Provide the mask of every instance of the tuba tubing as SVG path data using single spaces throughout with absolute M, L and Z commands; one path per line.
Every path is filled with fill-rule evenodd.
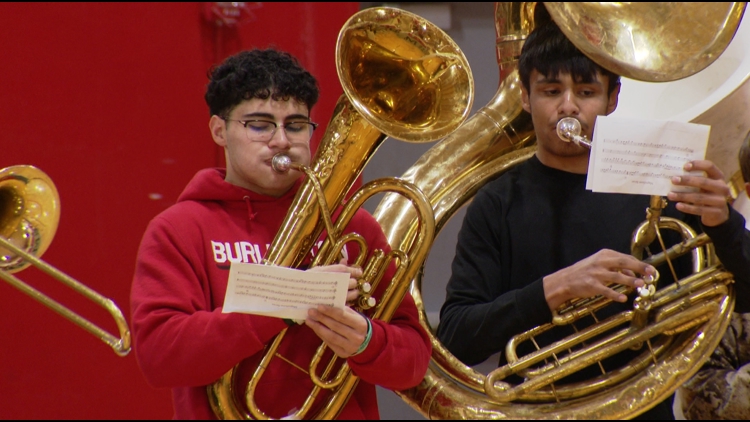
M 533 128 L 530 117 L 521 107 L 520 81 L 516 66 L 521 47 L 533 24 L 533 3 L 507 2 L 495 5 L 498 65 L 501 80 L 495 96 L 453 133 L 429 149 L 401 178 L 416 184 L 426 194 L 433 206 L 438 231 L 478 188 L 498 174 L 529 158 L 535 152 Z M 492 414 L 483 395 L 484 376 L 471 369 L 452 356 L 432 333 L 422 301 L 419 280 L 412 282 L 411 293 L 418 307 L 421 322 L 430 335 L 433 347 L 433 357 L 424 380 L 415 388 L 397 392 L 400 397 L 427 418 L 450 419 L 479 419 Z M 383 227 L 389 242 L 393 247 L 409 240 L 414 214 L 406 201 L 393 195 L 386 195 L 373 214 Z
M 464 204 L 456 203 L 457 199 L 467 194 L 471 195 L 490 178 L 506 165 L 503 159 L 511 156 L 521 160 L 533 154 L 535 149 L 533 128 L 530 116 L 521 109 L 520 86 L 516 63 L 523 42 L 529 30 L 532 10 L 529 3 L 497 3 L 495 11 L 498 44 L 497 51 L 501 80 L 495 96 L 464 123 L 454 132 L 430 148 L 401 178 L 416 184 L 430 198 L 440 229 L 442 216 L 451 214 Z M 394 195 L 387 195 L 373 213 L 383 227 L 392 246 L 405 239 L 401 233 L 408 232 L 414 215 L 408 203 Z

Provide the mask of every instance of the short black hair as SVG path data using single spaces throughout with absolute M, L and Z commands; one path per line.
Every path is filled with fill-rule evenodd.
M 585 55 L 569 40 L 551 18 L 542 4 L 538 3 L 535 12 L 535 27 L 524 42 L 518 64 L 519 74 L 522 84 L 530 92 L 530 76 L 533 69 L 549 78 L 553 78 L 561 73 L 569 73 L 575 81 L 586 82 L 594 81 L 597 73 L 608 77 L 608 94 L 611 94 L 620 82 L 620 76 L 600 66 Z
M 739 162 L 742 175 L 745 183 L 750 183 L 750 131 L 745 138 L 740 148 L 739 153 Z
M 317 80 L 299 64 L 298 60 L 290 54 L 273 48 L 255 49 L 243 51 L 227 58 L 222 63 L 211 68 L 205 95 L 205 99 L 211 115 L 217 115 L 223 118 L 227 118 L 232 109 L 245 100 L 254 98 L 280 100 L 294 99 L 305 104 L 310 111 L 319 98 L 319 90 Z

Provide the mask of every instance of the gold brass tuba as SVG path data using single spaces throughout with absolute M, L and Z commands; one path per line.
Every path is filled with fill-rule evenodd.
M 619 320 L 596 324 L 594 330 L 549 346 L 529 356 L 513 358 L 515 344 L 532 339 L 537 331 L 549 329 L 553 323 L 519 335 L 508 346 L 509 364 L 485 376 L 454 358 L 433 335 L 421 299 L 422 277 L 412 280 L 412 295 L 420 308 L 420 320 L 432 337 L 433 357 L 426 377 L 419 386 L 397 393 L 411 406 L 430 419 L 569 419 L 632 418 L 669 396 L 700 367 L 720 341 L 733 306 L 732 275 L 712 260 L 711 250 L 701 250 L 708 240 L 678 225 L 677 230 L 684 231 L 685 241 L 646 260 L 656 264 L 686 253 L 694 253 L 695 274 L 661 290 L 646 305 L 658 313 L 637 309 Z M 553 19 L 576 45 L 600 65 L 628 77 L 660 82 L 683 78 L 704 69 L 720 55 L 734 35 L 744 11 L 744 4 L 602 3 L 550 3 L 545 5 Z M 501 83 L 496 97 L 450 136 L 438 143 L 417 161 L 402 177 L 422 188 L 433 207 L 438 231 L 457 209 L 469 202 L 480 185 L 528 158 L 534 152 L 532 127 L 522 116 L 518 76 L 514 68 L 523 40 L 532 28 L 534 3 L 497 3 L 495 12 Z M 645 351 L 629 370 L 603 375 L 587 384 L 555 385 L 555 381 L 626 347 Z M 414 224 L 405 201 L 390 194 L 384 198 L 375 213 L 393 247 L 408 238 Z M 650 219 L 639 228 L 633 240 L 633 252 L 637 256 L 658 231 L 673 223 L 658 216 L 663 204 L 658 197 L 652 199 Z M 558 312 L 555 323 L 564 324 L 591 310 L 606 305 L 605 300 L 575 302 Z M 617 325 L 626 325 L 617 335 L 574 353 L 567 353 L 571 347 Z M 639 46 L 636 58 L 624 56 L 629 35 L 640 42 L 652 35 L 655 45 Z M 511 373 L 521 374 L 528 379 L 517 386 L 502 382 Z M 664 61 L 648 61 L 647 51 Z M 667 44 L 673 39 L 681 43 L 679 47 Z
M 452 40 L 440 29 L 417 15 L 393 8 L 369 8 L 354 14 L 341 29 L 336 47 L 336 66 L 344 93 L 338 102 L 310 169 L 292 164 L 293 168 L 304 171 L 308 177 L 301 187 L 264 260 L 266 264 L 290 267 L 299 266 L 325 228 L 327 237 L 311 265 L 315 266 L 333 263 L 347 241 L 359 242 L 363 251 L 355 262 L 363 267 L 363 284 L 369 284 L 374 292 L 388 264 L 395 260 L 397 271 L 380 300 L 370 311 L 370 317 L 387 321 L 396 310 L 427 253 L 434 236 L 434 221 L 431 207 L 421 191 L 408 182 L 385 179 L 375 180 L 365 185 L 347 201 L 334 226 L 330 219 L 331 210 L 336 210 L 372 155 L 387 136 L 411 142 L 430 142 L 445 136 L 457 128 L 468 116 L 474 96 L 473 80 L 467 60 Z M 360 236 L 340 236 L 353 214 L 370 196 L 382 192 L 395 192 L 406 197 L 417 210 L 419 221 L 409 238 L 387 256 L 380 251 L 373 251 L 371 261 L 364 263 L 368 250 Z M 325 348 L 322 344 L 308 369 L 315 387 L 291 418 L 334 419 L 346 404 L 358 381 L 346 364 L 333 360 L 328 363 L 319 362 Z M 255 401 L 255 390 L 266 366 L 285 337 L 285 329 L 270 343 L 248 386 L 237 386 L 235 367 L 208 388 L 209 401 L 215 414 L 222 419 L 269 418 Z M 372 304 L 362 303 L 363 310 Z M 280 167 L 290 167 L 288 161 Z
M 33 166 L 19 165 L 0 170 L 0 255 L 0 278 L 56 312 L 106 343 L 121 357 L 129 353 L 131 340 L 128 326 L 122 313 L 113 301 L 101 295 L 38 258 L 45 252 L 51 243 L 58 225 L 60 214 L 60 204 L 58 192 L 51 180 L 45 173 Z M 109 312 L 114 319 L 119 331 L 119 338 L 102 329 L 14 276 L 13 273 L 21 271 L 32 265 L 73 289 Z

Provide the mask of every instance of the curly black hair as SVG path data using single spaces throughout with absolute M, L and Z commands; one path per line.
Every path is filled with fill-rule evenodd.
M 569 73 L 576 81 L 586 83 L 594 81 L 597 73 L 608 77 L 608 94 L 612 93 L 620 81 L 620 76 L 598 65 L 582 53 L 563 33 L 551 18 L 545 8 L 538 3 L 535 12 L 536 27 L 528 36 L 523 45 L 518 66 L 520 79 L 525 88 L 530 92 L 530 76 L 533 69 L 550 78 L 563 73 Z
M 319 89 L 316 79 L 300 65 L 297 59 L 290 54 L 273 48 L 243 51 L 227 58 L 219 65 L 212 67 L 208 74 L 209 82 L 206 89 L 205 100 L 209 108 L 210 114 L 226 118 L 233 108 L 243 101 L 251 98 L 282 100 L 294 99 L 306 105 L 310 111 L 319 98 Z

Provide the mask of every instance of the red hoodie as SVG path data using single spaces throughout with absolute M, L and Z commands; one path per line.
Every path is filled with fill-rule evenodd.
M 216 419 L 209 404 L 206 386 L 212 384 L 242 360 L 237 376 L 242 379 L 249 379 L 264 348 L 287 325 L 282 319 L 246 314 L 221 312 L 226 289 L 230 263 L 234 261 L 260 263 L 288 211 L 301 180 L 282 198 L 264 196 L 226 182 L 224 169 L 204 169 L 197 173 L 180 196 L 177 203 L 154 218 L 144 234 L 138 254 L 131 294 L 132 328 L 135 356 L 146 379 L 155 388 L 171 388 L 176 419 Z M 395 390 L 407 389 L 418 384 L 425 375 L 431 352 L 429 337 L 419 323 L 417 311 L 412 298 L 407 294 L 389 324 L 374 319 L 372 338 L 365 352 L 346 360 L 355 375 L 361 377 L 358 386 L 339 416 L 343 419 L 379 419 L 375 385 Z M 312 385 L 308 375 L 282 359 L 274 358 L 265 372 L 256 391 L 256 402 L 269 417 L 281 418 L 300 408 Z M 287 359 L 307 371 L 312 356 L 322 341 L 304 324 L 290 326 L 278 352 Z M 384 234 L 374 218 L 364 210 L 359 210 L 346 229 L 358 233 L 366 239 L 369 250 L 389 250 Z M 357 256 L 357 244 L 349 244 L 348 256 Z M 375 296 L 379 297 L 388 280 L 383 279 Z

